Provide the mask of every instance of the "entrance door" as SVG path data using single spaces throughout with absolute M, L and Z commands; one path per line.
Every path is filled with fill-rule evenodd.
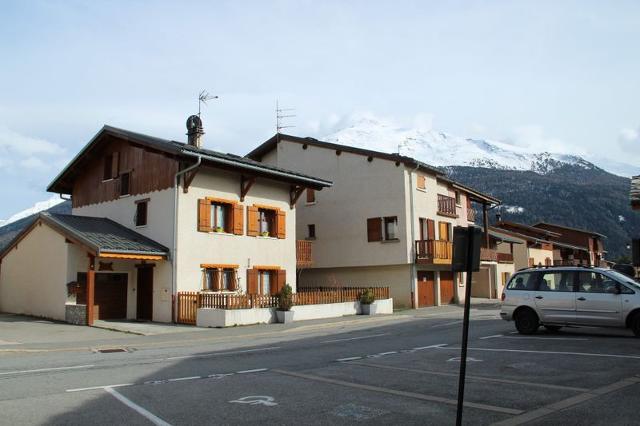
M 455 299 L 453 272 L 449 271 L 440 271 L 440 294 L 441 304 L 449 304 L 454 303 Z
M 153 296 L 153 267 L 139 267 L 137 270 L 137 311 L 136 318 L 139 320 L 152 320 Z
M 426 307 L 435 305 L 435 289 L 434 272 L 428 271 L 418 271 L 418 307 Z

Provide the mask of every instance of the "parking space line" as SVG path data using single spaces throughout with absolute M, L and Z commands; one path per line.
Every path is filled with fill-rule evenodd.
M 146 418 L 150 421 L 155 425 L 160 426 L 171 426 L 171 424 L 156 416 L 147 410 L 125 397 L 121 394 L 112 388 L 106 387 L 105 391 L 110 394 L 118 400 L 141 415 Z
M 318 342 L 321 343 L 331 343 L 342 342 L 346 341 L 359 340 L 371 338 L 379 337 L 389 334 L 387 333 L 382 333 L 380 334 L 379 334 L 363 336 L 348 338 L 329 340 Z
M 555 351 L 545 351 L 525 350 L 513 349 L 491 348 L 479 348 L 469 347 L 468 350 L 480 351 L 497 352 L 529 353 L 538 354 L 568 355 L 576 356 L 599 357 L 630 359 L 640 359 L 639 355 L 610 354 L 594 353 L 573 352 Z M 454 350 L 458 351 L 462 349 L 458 347 L 437 347 L 437 349 L 448 350 Z
M 480 336 L 479 340 L 483 340 L 502 337 L 504 336 L 501 334 L 496 334 L 498 335 L 493 335 L 481 337 Z
M 457 400 L 431 395 L 422 394 L 375 386 L 355 383 L 313 375 L 281 370 L 271 370 L 280 374 L 298 378 L 358 389 L 388 394 L 427 401 L 447 404 L 453 406 L 457 405 Z M 520 410 L 478 403 L 469 402 L 465 402 L 464 407 L 473 408 L 506 414 L 517 415 L 524 413 L 524 411 Z
M 640 379 L 636 377 L 632 377 L 595 389 L 548 405 L 496 423 L 493 424 L 496 426 L 513 426 L 523 424 L 531 421 L 580 404 L 605 394 L 610 393 L 640 383 Z
M 431 326 L 431 328 L 444 327 L 448 326 L 453 325 L 459 324 L 463 322 L 462 320 L 457 320 L 459 321 L 447 322 L 449 323 L 438 324 Z
M 27 370 L 20 370 L 4 372 L 1 372 L 0 375 L 22 374 L 29 373 L 47 372 L 56 371 L 70 370 L 79 369 L 86 369 L 91 368 L 96 366 L 94 365 L 75 365 L 77 366 L 59 367 L 46 368 Z
M 174 382 L 190 380 L 200 379 L 203 377 L 201 376 L 192 376 L 188 377 L 185 377 L 168 379 L 167 381 L 170 382 Z
M 357 360 L 362 359 L 362 357 L 360 356 L 356 356 L 354 357 L 350 357 L 338 359 L 335 361 L 339 362 L 343 362 Z
M 218 356 L 231 355 L 246 353 L 275 350 L 281 347 L 268 347 L 266 348 L 262 348 L 243 350 L 238 351 L 220 352 L 213 353 L 209 354 L 191 355 L 178 356 L 163 358 L 159 361 L 173 360 L 195 358 L 202 358 Z
M 511 384 L 534 387 L 580 392 L 585 392 L 590 390 L 586 388 L 573 387 L 558 385 L 548 384 L 529 382 L 525 382 L 517 380 L 501 379 L 483 376 L 466 375 L 466 378 L 476 381 L 490 382 L 506 384 Z M 374 363 L 353 361 L 348 363 L 351 364 L 375 368 L 403 371 L 422 374 L 450 377 L 458 378 L 458 373 L 454 373 L 440 372 L 416 369 L 392 366 Z
M 126 383 L 124 384 L 117 384 L 107 385 L 88 387 L 83 388 L 67 389 L 66 392 L 77 392 L 93 390 L 103 390 L 108 387 L 110 388 L 123 387 L 136 385 L 133 383 Z
M 235 374 L 244 374 L 260 372 L 268 371 L 268 369 L 266 368 L 258 368 L 260 369 L 256 369 L 239 371 Z

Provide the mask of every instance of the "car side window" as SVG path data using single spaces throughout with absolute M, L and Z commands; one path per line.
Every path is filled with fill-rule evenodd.
M 539 284 L 538 291 L 568 292 L 573 292 L 574 274 L 572 271 L 555 271 L 553 272 L 547 272 L 543 273 Z
M 535 289 L 538 274 L 534 272 L 527 272 L 514 275 L 507 285 L 507 290 L 527 290 L 531 291 Z
M 617 294 L 617 287 L 619 284 L 614 280 L 598 272 L 579 272 L 579 285 L 578 287 L 580 292 L 589 293 L 606 293 Z

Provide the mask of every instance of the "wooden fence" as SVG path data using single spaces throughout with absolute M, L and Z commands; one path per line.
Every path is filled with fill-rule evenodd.
M 269 308 L 278 306 L 278 296 L 264 295 L 243 295 L 197 292 L 178 292 L 178 307 L 177 322 L 185 324 L 196 324 L 197 308 L 236 309 Z M 316 287 L 314 288 L 301 288 L 292 295 L 294 305 L 303 305 L 337 303 L 359 301 L 361 294 L 368 288 L 362 287 L 343 287 L 339 288 L 327 287 Z M 376 299 L 388 299 L 390 294 L 389 287 L 371 287 Z

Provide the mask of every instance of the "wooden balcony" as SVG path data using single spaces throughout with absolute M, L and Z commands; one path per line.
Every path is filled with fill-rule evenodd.
M 451 264 L 452 262 L 453 251 L 452 242 L 439 240 L 415 240 L 416 248 L 416 263 L 421 264 Z
M 447 196 L 440 194 L 438 194 L 437 214 L 450 217 L 458 217 L 456 210 L 456 203 L 455 198 Z
M 313 262 L 312 249 L 313 245 L 312 241 L 304 240 L 296 240 L 296 252 L 297 268 L 307 268 L 312 266 Z
M 500 263 L 514 263 L 513 254 L 509 253 L 499 253 L 498 251 L 497 256 L 497 261 Z
M 483 261 L 497 262 L 497 256 L 498 254 L 495 249 L 486 248 L 481 246 L 480 251 L 480 260 Z

